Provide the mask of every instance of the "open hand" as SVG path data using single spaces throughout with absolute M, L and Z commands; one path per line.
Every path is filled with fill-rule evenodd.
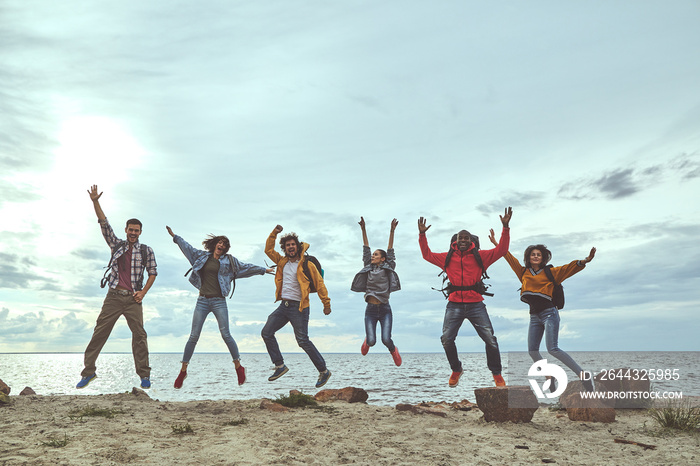
M 494 246 L 498 246 L 499 243 L 496 241 L 495 237 L 495 233 L 493 229 L 489 229 L 490 233 L 488 237 L 491 242 Z
M 585 263 L 591 262 L 592 261 L 594 257 L 596 252 L 596 248 L 594 246 L 590 251 L 590 252 L 587 258 L 585 259 L 584 260 Z
M 504 228 L 508 228 L 509 226 L 509 222 L 512 216 L 512 209 L 510 206 L 506 208 L 503 216 L 499 216 L 501 221 Z
M 98 201 L 102 194 L 104 193 L 100 192 L 98 195 L 98 190 L 97 185 L 93 185 L 90 190 L 88 190 L 90 197 L 93 202 Z
M 394 218 L 391 223 L 391 231 L 393 232 L 398 224 L 399 223 L 397 219 L 395 218 Z
M 430 225 L 426 226 L 426 220 L 424 217 L 420 217 L 418 221 L 418 226 L 419 232 L 420 234 L 424 234 L 432 225 Z

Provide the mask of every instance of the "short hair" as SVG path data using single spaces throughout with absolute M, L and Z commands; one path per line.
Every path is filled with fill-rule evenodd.
M 551 252 L 545 245 L 541 244 L 531 245 L 527 247 L 524 254 L 524 258 L 525 266 L 529 268 L 531 267 L 530 260 L 530 255 L 533 250 L 539 250 L 541 253 L 543 258 L 543 262 L 540 267 L 543 268 L 551 260 L 552 256 Z
M 142 222 L 139 220 L 135 218 L 132 218 L 126 221 L 125 229 L 126 228 L 128 228 L 128 225 L 133 224 L 135 224 L 139 225 L 140 229 L 142 229 Z
M 229 251 L 230 247 L 230 242 L 227 237 L 222 235 L 216 236 L 212 234 L 209 234 L 206 239 L 202 243 L 202 244 L 206 250 L 213 253 L 214 252 L 219 241 L 224 241 L 224 249 L 223 253 L 225 254 Z
M 294 240 L 296 243 L 298 249 L 300 246 L 300 242 L 296 233 L 292 232 L 290 232 L 282 237 L 280 240 L 280 245 L 283 251 L 285 249 L 285 245 L 287 241 Z

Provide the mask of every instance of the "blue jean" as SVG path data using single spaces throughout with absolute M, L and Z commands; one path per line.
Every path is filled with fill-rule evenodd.
M 579 377 L 582 369 L 569 355 L 558 347 L 558 338 L 560 319 L 559 313 L 556 307 L 552 307 L 539 312 L 540 313 L 530 315 L 530 323 L 528 333 L 528 350 L 531 357 L 535 362 L 542 359 L 539 349 L 543 334 L 545 337 L 546 345 L 548 353 L 559 360 L 568 367 Z
M 228 348 L 233 359 L 236 360 L 240 359 L 238 348 L 235 341 L 231 335 L 229 329 L 228 311 L 225 298 L 207 298 L 203 296 L 199 296 L 194 310 L 191 333 L 185 347 L 182 362 L 188 364 L 192 356 L 196 345 L 201 333 L 205 321 L 210 311 L 216 317 L 221 335 Z
M 462 366 L 455 343 L 455 339 L 461 326 L 465 319 L 469 320 L 480 338 L 484 341 L 488 368 L 495 375 L 501 374 L 502 368 L 499 348 L 487 310 L 483 302 L 469 303 L 463 303 L 449 302 L 446 307 L 441 341 L 451 368 L 453 372 L 462 372 Z
M 326 370 L 326 365 L 325 361 L 315 346 L 308 338 L 308 326 L 310 315 L 309 307 L 304 308 L 300 313 L 298 301 L 283 300 L 277 309 L 270 314 L 265 325 L 261 331 L 261 335 L 264 341 L 273 364 L 279 366 L 283 364 L 284 360 L 280 351 L 278 343 L 274 334 L 288 323 L 291 323 L 297 343 L 308 355 L 318 371 L 321 372 Z
M 365 319 L 366 341 L 367 345 L 371 347 L 376 344 L 376 328 L 378 321 L 381 326 L 381 335 L 382 343 L 388 348 L 390 352 L 394 352 L 395 346 L 391 338 L 392 324 L 393 320 L 391 308 L 389 303 L 376 304 L 368 303 L 365 312 Z

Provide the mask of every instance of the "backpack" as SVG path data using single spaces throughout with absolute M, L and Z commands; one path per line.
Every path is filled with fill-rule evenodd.
M 234 293 L 236 284 L 235 281 L 237 274 L 236 270 L 234 265 L 233 256 L 229 254 L 224 255 L 229 258 L 229 259 L 233 273 L 232 288 L 231 293 L 229 297 L 229 299 L 231 299 Z M 184 275 L 186 278 L 193 269 L 193 267 L 190 267 L 190 268 Z
M 447 299 L 452 292 L 459 291 L 464 291 L 471 290 L 486 296 L 494 296 L 494 294 L 487 291 L 489 285 L 484 284 L 483 280 L 491 278 L 487 274 L 480 256 L 479 251 L 480 248 L 478 235 L 471 235 L 471 240 L 474 246 L 471 251 L 477 263 L 480 267 L 482 272 L 482 279 L 473 285 L 469 286 L 458 286 L 451 284 L 448 280 L 446 269 L 454 252 L 452 245 L 457 239 L 458 234 L 454 234 L 451 239 L 450 244 L 442 271 L 438 276 L 443 275 L 443 288 L 436 291 L 441 291 L 445 297 Z
M 324 270 L 322 268 L 320 263 L 316 257 L 305 253 L 304 258 L 305 259 L 302 263 L 302 266 L 304 274 L 309 281 L 310 289 L 310 293 L 317 293 L 317 288 L 312 278 L 308 263 L 309 261 L 314 264 L 314 265 L 323 279 L 324 274 Z
M 126 244 L 128 245 L 127 241 L 121 241 L 116 244 L 109 261 L 102 279 L 101 278 L 100 287 L 103 288 L 107 285 L 111 271 L 112 266 L 114 261 L 114 257 L 116 253 L 122 246 Z M 144 262 L 147 255 L 147 246 L 141 242 L 140 249 L 142 258 L 142 262 Z M 134 291 L 138 291 L 142 290 L 143 284 L 143 274 L 142 274 L 136 284 L 137 289 Z
M 554 290 L 552 296 L 552 301 L 555 306 L 559 309 L 563 309 L 565 302 L 563 287 L 561 283 L 559 283 L 555 280 L 551 271 L 552 265 L 546 265 L 543 270 L 548 279 L 552 282 L 554 286 Z

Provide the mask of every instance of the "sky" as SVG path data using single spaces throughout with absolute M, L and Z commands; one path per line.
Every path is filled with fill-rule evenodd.
M 447 1 L 163 1 L 64 1 L 0 0 L 0 352 L 83 352 L 106 294 L 98 285 L 110 256 L 86 190 L 95 183 L 103 193 L 100 203 L 118 235 L 126 219 L 137 216 L 143 223 L 142 242 L 154 248 L 159 275 L 143 302 L 150 351 L 181 353 L 189 334 L 197 291 L 184 276 L 190 265 L 165 230 L 166 224 L 195 247 L 210 233 L 228 235 L 232 254 L 244 262 L 265 265 L 264 242 L 276 224 L 297 233 L 323 265 L 333 313 L 324 317 L 318 296 L 311 296 L 310 338 L 322 352 L 358 352 L 364 337 L 364 296 L 350 291 L 351 278 L 362 268 L 362 237 L 357 221 L 365 217 L 371 248 L 386 248 L 392 217 L 399 220 L 394 243 L 402 289 L 391 296 L 394 341 L 402 352 L 442 352 L 440 337 L 446 301 L 440 292 L 439 269 L 421 258 L 416 220 L 423 215 L 432 226 L 427 235 L 432 251 L 446 252 L 451 235 L 464 227 L 485 240 L 491 227 L 500 232 L 499 214 L 512 205 L 510 252 L 520 259 L 528 244 L 545 243 L 553 252 L 554 266 L 585 258 L 592 246 L 597 256 L 583 271 L 563 283 L 568 303 L 561 312 L 560 347 L 568 351 L 698 351 L 700 263 L 700 59 L 700 4 L 696 1 Z M 491 296 L 485 300 L 502 351 L 526 351 L 529 316 L 514 274 L 503 258 L 489 268 Z M 242 353 L 266 351 L 259 332 L 275 306 L 273 276 L 238 279 L 235 294 L 228 302 L 232 333 Z M 226 352 L 213 317 L 208 318 L 196 351 Z M 131 333 L 122 318 L 102 351 L 131 351 Z M 482 352 L 484 345 L 467 322 L 456 342 L 460 352 Z M 299 352 L 289 326 L 278 333 L 282 352 Z

